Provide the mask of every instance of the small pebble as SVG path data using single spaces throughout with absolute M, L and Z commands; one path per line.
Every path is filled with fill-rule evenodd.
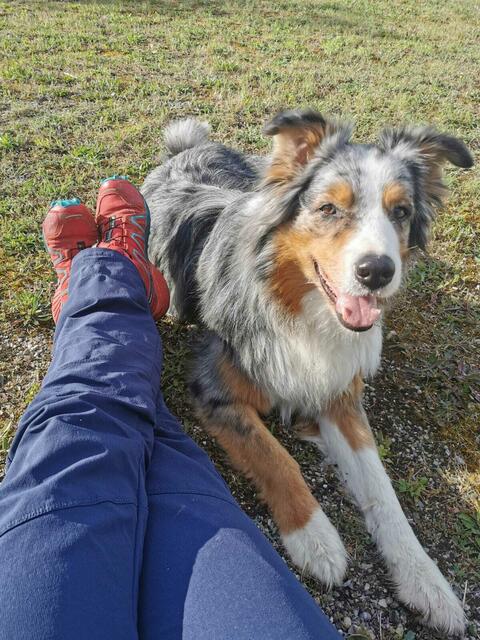
M 387 607 L 387 603 L 385 599 L 381 599 L 378 601 L 378 605 L 383 608 L 385 608 Z
M 390 609 L 388 614 L 390 622 L 393 624 L 397 624 L 400 620 L 400 616 L 397 610 L 393 609 Z

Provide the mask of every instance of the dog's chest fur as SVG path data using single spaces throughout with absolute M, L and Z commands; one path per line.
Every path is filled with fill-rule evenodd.
M 256 380 L 268 393 L 273 404 L 280 409 L 286 420 L 293 412 L 299 412 L 306 417 L 317 418 L 331 399 L 345 391 L 358 373 L 364 378 L 373 375 L 379 366 L 382 346 L 382 330 L 379 324 L 364 333 L 356 333 L 343 329 L 322 302 L 317 291 L 305 298 L 303 317 L 293 326 L 279 322 L 276 331 L 271 333 L 267 330 L 251 336 L 251 347 L 239 356 L 246 370 L 253 373 Z M 316 310 L 313 318 L 310 309 Z

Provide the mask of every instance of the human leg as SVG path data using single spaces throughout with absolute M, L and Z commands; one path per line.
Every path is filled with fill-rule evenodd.
M 147 489 L 149 508 L 139 600 L 139 635 L 142 640 L 270 640 L 312 639 L 335 640 L 340 637 L 323 613 L 254 524 L 239 507 L 208 457 L 184 432 L 160 399 L 158 409 L 153 456 L 147 475 Z
M 5 480 L 0 487 L 0 637 L 15 640 L 122 638 L 137 638 L 137 596 L 146 516 L 145 471 L 153 445 L 153 430 L 161 364 L 161 344 L 148 306 L 146 288 L 132 259 L 108 248 L 85 250 L 71 260 L 80 247 L 57 242 L 59 228 L 71 219 L 72 210 L 63 210 L 44 227 L 52 256 L 59 280 L 52 310 L 57 323 L 52 363 L 40 391 L 21 420 L 9 454 L 9 464 Z M 87 212 L 84 229 L 91 227 Z

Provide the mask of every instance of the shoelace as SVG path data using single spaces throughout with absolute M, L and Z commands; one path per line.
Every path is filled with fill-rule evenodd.
M 115 240 L 121 237 L 121 239 L 130 237 L 131 238 L 135 236 L 140 238 L 140 234 L 130 233 L 125 233 L 125 225 L 127 224 L 124 220 L 120 218 L 110 217 L 107 222 L 102 224 L 100 228 L 101 232 L 102 241 L 110 242 Z M 112 238 L 114 229 L 120 229 L 122 232 L 120 236 L 117 235 Z M 143 231 L 144 231 L 140 225 L 136 225 Z M 138 215 L 143 216 L 143 213 Z M 142 240 L 145 242 L 145 239 Z

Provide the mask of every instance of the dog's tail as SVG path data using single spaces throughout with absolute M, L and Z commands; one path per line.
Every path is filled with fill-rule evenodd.
M 209 138 L 210 127 L 207 122 L 202 122 L 194 118 L 188 118 L 170 123 L 166 128 L 164 134 L 164 141 L 167 148 L 168 156 L 171 157 L 176 155 L 187 149 L 206 143 Z

